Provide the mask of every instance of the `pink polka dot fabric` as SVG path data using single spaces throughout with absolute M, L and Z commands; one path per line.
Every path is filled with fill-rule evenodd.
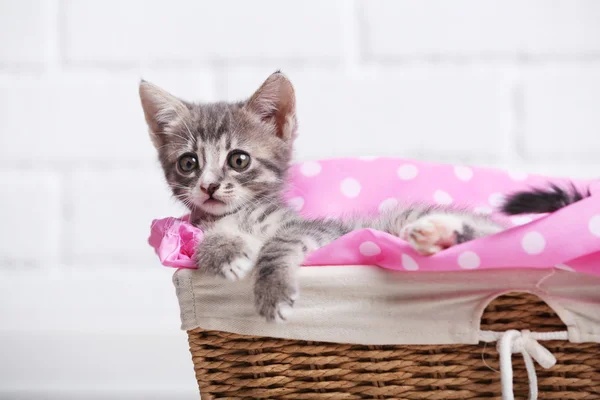
M 307 256 L 304 266 L 333 265 L 374 265 L 398 271 L 455 271 L 469 269 L 510 268 L 558 268 L 579 272 L 600 275 L 600 206 L 597 181 L 574 181 L 485 168 L 446 165 L 392 158 L 354 158 L 303 162 L 293 166 L 290 173 L 290 183 L 286 200 L 305 217 L 343 217 L 350 214 L 373 214 L 398 203 L 421 202 L 470 207 L 479 213 L 490 215 L 509 228 L 498 234 L 454 246 L 433 256 L 421 256 L 402 240 L 386 233 L 370 229 L 354 231 Z M 592 196 L 549 215 L 507 217 L 497 213 L 497 208 L 502 202 L 504 194 L 532 187 L 545 187 L 549 181 L 560 185 L 574 182 L 578 187 L 591 189 Z M 194 247 L 202 238 L 202 232 L 187 222 L 186 218 L 165 218 L 153 222 L 149 241 L 164 265 L 172 267 L 194 268 L 192 257 Z

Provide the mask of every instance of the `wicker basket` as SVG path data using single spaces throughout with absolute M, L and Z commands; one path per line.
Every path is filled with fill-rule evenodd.
M 421 345 L 367 346 L 255 337 L 222 332 L 196 329 L 188 331 L 190 348 L 202 399 L 402 399 L 501 399 L 501 391 L 498 358 L 494 345 Z M 553 368 L 546 370 L 538 367 L 538 383 L 541 399 L 600 399 L 600 343 L 573 343 L 562 341 L 551 341 L 543 343 L 559 360 Z M 499 297 L 488 306 L 482 319 L 481 328 L 486 330 L 529 329 L 540 332 L 565 330 L 564 324 L 546 304 L 535 296 L 525 293 L 515 293 Z M 514 356 L 514 392 L 516 398 L 528 398 L 528 379 L 522 360 Z

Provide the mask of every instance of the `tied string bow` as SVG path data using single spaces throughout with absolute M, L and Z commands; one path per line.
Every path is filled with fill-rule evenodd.
M 480 340 L 487 342 L 497 342 L 497 350 L 499 354 L 502 391 L 502 400 L 514 400 L 513 383 L 512 354 L 520 353 L 524 360 L 529 382 L 529 400 L 537 400 L 538 396 L 537 376 L 535 369 L 534 360 L 545 369 L 551 368 L 557 361 L 553 354 L 538 342 L 540 340 L 568 340 L 568 334 L 566 331 L 556 332 L 531 332 L 528 330 L 516 331 L 518 330 L 509 330 L 505 332 L 483 331 L 480 332 Z

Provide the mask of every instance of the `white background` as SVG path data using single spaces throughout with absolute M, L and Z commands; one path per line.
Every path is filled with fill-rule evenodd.
M 595 178 L 600 172 L 600 0 L 329 1 L 321 0 L 272 1 L 12 0 L 0 0 L 0 399 L 45 399 L 96 398 L 161 399 L 198 398 L 185 334 L 179 331 L 179 316 L 169 270 L 160 266 L 146 242 L 151 218 L 181 213 L 163 182 L 146 129 L 136 90 L 141 76 L 189 100 L 236 100 L 249 96 L 269 74 L 280 67 L 293 80 L 298 93 L 300 128 L 296 159 L 303 160 L 334 156 L 385 155 L 515 168 L 555 175 Z

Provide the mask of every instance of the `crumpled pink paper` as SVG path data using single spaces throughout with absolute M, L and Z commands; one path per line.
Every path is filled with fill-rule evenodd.
M 195 268 L 193 261 L 194 251 L 197 245 L 203 238 L 203 232 L 189 223 L 187 217 L 175 218 L 171 217 L 162 219 L 153 220 L 151 228 L 151 233 L 148 240 L 150 245 L 154 248 L 162 264 L 166 266 L 180 268 Z

